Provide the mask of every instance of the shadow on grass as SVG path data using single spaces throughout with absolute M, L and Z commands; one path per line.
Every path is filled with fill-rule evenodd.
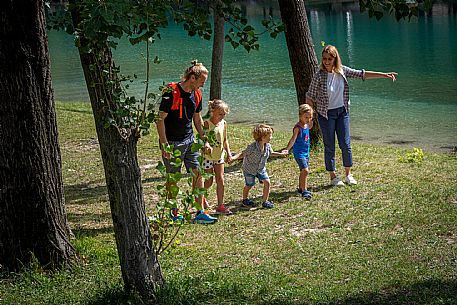
M 114 233 L 114 229 L 113 226 L 106 226 L 108 227 L 96 228 L 73 228 L 72 231 L 73 232 L 75 236 L 82 237 L 80 236 L 89 237 L 94 237 L 100 234 L 113 233 Z
M 96 183 L 89 182 L 89 183 L 76 184 L 72 185 L 64 185 L 64 191 L 66 204 L 71 204 L 77 201 L 85 202 L 103 197 L 104 196 L 108 196 L 108 192 L 106 186 L 107 185 L 100 185 L 92 186 Z
M 56 109 L 60 111 L 71 112 L 76 113 L 80 113 L 92 115 L 92 111 L 90 109 L 86 110 L 78 109 L 69 109 L 65 107 L 61 107 L 57 106 Z
M 261 209 L 263 209 L 262 204 L 263 199 L 261 195 L 254 198 L 250 198 L 255 202 L 255 206 L 251 207 L 246 207 L 242 205 L 241 199 L 232 200 L 230 201 L 226 201 L 226 205 L 229 207 L 232 212 L 237 213 L 241 213 L 252 212 Z M 280 205 L 284 203 L 289 201 L 289 198 L 294 197 L 300 198 L 295 191 L 286 191 L 282 192 L 274 192 L 270 193 L 270 199 L 275 205 Z
M 164 182 L 165 180 L 165 178 L 161 176 L 156 176 L 158 177 L 150 177 L 143 179 L 142 178 L 142 183 L 145 184 L 145 183 L 158 182 Z
M 234 172 L 239 171 L 240 171 L 242 166 L 242 162 L 240 161 L 236 161 L 230 165 L 226 164 L 225 169 L 224 167 L 224 172 L 225 174 Z
M 457 280 L 430 280 L 418 282 L 408 286 L 397 286 L 387 287 L 381 292 L 372 292 L 362 293 L 328 302 L 314 298 L 311 300 L 305 296 L 278 296 L 270 295 L 266 292 L 270 291 L 274 293 L 277 290 L 262 286 L 258 291 L 253 291 L 241 283 L 227 283 L 221 284 L 213 282 L 215 289 L 202 290 L 202 283 L 212 279 L 190 278 L 179 278 L 178 281 L 169 282 L 156 291 L 157 300 L 153 301 L 143 301 L 139 297 L 126 295 L 121 288 L 110 288 L 87 303 L 91 305 L 114 304 L 159 304 L 163 305 L 192 304 L 243 304 L 276 305 L 319 304 L 323 305 L 352 304 L 362 305 L 375 304 L 381 305 L 404 304 L 424 305 L 429 304 L 457 304 Z
M 313 192 L 319 192 L 324 190 L 328 190 L 329 189 L 334 188 L 334 186 L 327 184 L 325 185 L 321 185 L 310 187 L 309 188 L 310 191 Z
M 102 291 L 92 299 L 85 304 L 92 305 L 104 305 L 108 304 L 113 305 L 123 305 L 128 304 L 133 305 L 156 304 L 155 302 L 151 302 L 142 300 L 139 296 L 126 293 L 122 287 L 118 286 L 116 287 L 112 287 L 105 289 L 107 290 Z
M 345 304 L 357 304 L 361 305 L 376 304 L 382 305 L 399 304 L 415 304 L 419 305 L 432 304 L 457 304 L 457 280 L 447 280 L 433 279 L 431 280 L 417 282 L 409 286 L 393 286 L 384 288 L 382 292 L 369 292 L 357 294 L 349 297 L 322 304 L 330 305 Z

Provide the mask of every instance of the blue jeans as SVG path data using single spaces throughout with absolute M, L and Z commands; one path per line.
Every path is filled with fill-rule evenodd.
M 324 152 L 325 166 L 327 171 L 335 171 L 335 133 L 336 133 L 339 145 L 342 152 L 343 163 L 344 167 L 350 167 L 353 165 L 352 156 L 352 152 L 350 144 L 350 139 L 349 114 L 344 107 L 340 107 L 340 108 L 328 110 L 327 114 L 328 118 L 327 119 L 319 114 L 318 119 L 323 138 L 324 146 Z

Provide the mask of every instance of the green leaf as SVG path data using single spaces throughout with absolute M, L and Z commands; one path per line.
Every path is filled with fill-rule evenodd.
M 251 32 L 252 31 L 253 33 L 254 29 L 252 26 L 249 25 L 247 26 L 242 30 L 245 32 Z
M 182 153 L 181 152 L 181 151 L 177 149 L 173 151 L 172 156 L 176 158 L 176 157 L 180 157 Z
M 231 43 L 231 44 L 234 49 L 238 48 L 238 47 L 240 44 L 239 43 L 232 40 Z

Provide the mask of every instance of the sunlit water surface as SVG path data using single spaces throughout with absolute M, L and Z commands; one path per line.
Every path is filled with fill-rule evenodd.
M 393 83 L 385 79 L 364 81 L 351 80 L 351 129 L 352 137 L 366 142 L 396 144 L 435 150 L 449 150 L 457 145 L 457 59 L 455 53 L 457 42 L 456 3 L 435 4 L 431 13 L 412 20 L 398 22 L 389 16 L 377 21 L 359 13 L 357 2 L 308 6 L 308 17 L 317 53 L 321 51 L 321 41 L 338 46 L 344 65 L 370 70 L 395 71 L 399 72 L 398 81 Z M 223 99 L 229 103 L 232 112 L 226 117 L 229 122 L 243 122 L 249 124 L 257 122 L 267 122 L 279 129 L 290 130 L 297 116 L 297 103 L 293 79 L 284 34 L 274 40 L 265 35 L 261 39 L 261 50 L 248 53 L 242 49 L 233 50 L 229 44 L 225 46 L 223 73 Z M 175 81 L 195 57 L 210 69 L 212 42 L 195 37 L 188 37 L 179 25 L 171 25 L 153 45 L 151 54 L 159 56 L 162 62 L 152 66 L 152 88 L 156 88 L 164 82 Z M 56 101 L 87 101 L 88 97 L 77 51 L 73 44 L 73 38 L 61 32 L 49 32 L 49 41 L 52 65 L 52 75 Z M 121 66 L 123 74 L 138 74 L 142 80 L 145 74 L 144 46 L 131 46 L 124 40 L 115 52 L 116 63 Z M 251 3 L 246 6 L 247 15 L 251 22 L 259 27 L 265 11 L 270 11 L 270 5 Z M 145 86 L 140 82 L 131 86 L 130 93 L 141 96 Z M 279 9 L 275 5 L 271 9 L 275 18 L 279 16 Z M 209 81 L 205 87 L 204 96 L 208 100 Z

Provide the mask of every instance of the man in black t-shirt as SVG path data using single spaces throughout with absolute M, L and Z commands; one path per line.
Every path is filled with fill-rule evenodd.
M 171 164 L 174 160 L 170 154 L 164 151 L 163 146 L 169 144 L 181 151 L 180 159 L 182 160 L 188 172 L 193 171 L 195 175 L 193 177 L 193 187 L 203 188 L 203 181 L 201 176 L 197 169 L 199 152 L 192 152 L 191 146 L 194 142 L 194 138 L 192 126 L 192 121 L 198 133 L 203 139 L 203 121 L 201 115 L 202 105 L 200 88 L 203 87 L 208 77 L 208 70 L 200 63 L 195 60 L 189 68 L 185 71 L 181 82 L 170 84 L 172 91 L 164 93 L 162 99 L 159 109 L 159 119 L 157 126 L 162 154 L 163 161 L 168 173 L 175 173 L 180 171 L 182 167 L 177 167 Z M 217 219 L 204 213 L 203 198 L 201 195 L 197 201 L 202 208 L 194 219 L 200 223 L 214 223 Z M 177 215 L 177 210 L 173 210 L 174 218 L 177 219 L 183 218 Z

